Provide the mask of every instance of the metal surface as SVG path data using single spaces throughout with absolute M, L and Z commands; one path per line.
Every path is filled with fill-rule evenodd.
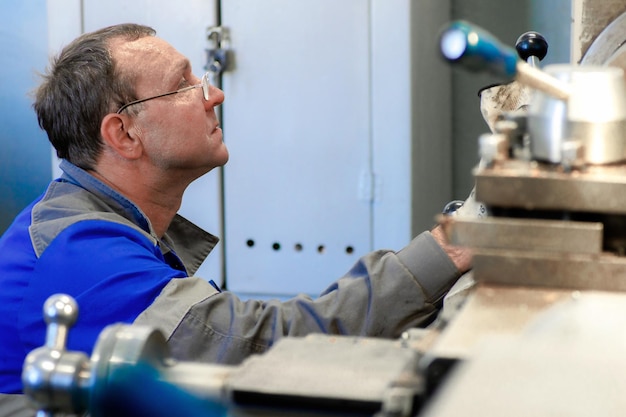
M 572 7 L 571 44 L 572 62 L 579 63 L 591 45 L 606 28 L 626 10 L 626 0 L 572 0 Z
M 482 219 L 461 217 L 454 219 L 454 227 L 450 227 L 450 223 L 445 217 L 441 217 L 440 221 L 448 233 L 448 239 L 454 244 L 461 246 L 469 246 L 479 249 L 516 249 L 520 250 L 531 247 L 540 252 L 567 252 L 597 254 L 602 252 L 603 232 L 603 224 L 598 222 L 585 222 L 531 219 L 499 218 L 487 217 Z
M 382 410 L 391 413 L 396 412 L 403 415 L 413 408 L 413 398 L 422 391 L 423 381 L 413 372 L 417 365 L 418 355 L 416 351 L 404 347 L 398 342 L 379 339 L 312 335 L 305 338 L 284 338 L 265 355 L 254 357 L 244 363 L 232 376 L 228 382 L 229 389 L 233 394 L 233 400 L 238 406 L 253 407 L 271 406 L 277 411 L 288 409 L 315 410 L 333 414 L 352 413 L 370 415 Z M 389 402 L 394 390 L 396 397 L 400 392 L 395 388 L 403 388 L 402 409 L 394 409 L 398 403 Z
M 569 85 L 571 93 L 565 100 L 539 90 L 535 92 L 528 108 L 528 128 L 530 136 L 530 152 L 536 159 L 556 163 L 561 162 L 563 147 L 566 142 L 580 142 L 584 150 L 583 161 L 593 164 L 605 164 L 623 161 L 626 157 L 626 139 L 623 134 L 626 128 L 626 85 L 622 70 L 618 68 L 595 66 L 552 65 L 545 68 L 546 74 Z M 604 103 L 600 107 L 597 103 Z
M 478 285 L 471 294 L 455 319 L 449 323 L 445 330 L 427 353 L 427 357 L 434 358 L 440 358 L 467 359 L 484 338 L 494 335 L 520 335 L 530 323 L 549 308 L 558 303 L 571 297 L 575 292 L 568 290 L 527 288 L 518 286 Z
M 612 2 L 611 14 L 622 12 L 596 35 L 593 41 L 580 60 L 581 65 L 605 65 L 617 67 L 626 70 L 626 2 L 620 0 Z M 598 0 L 586 1 L 587 12 L 593 14 L 595 10 L 607 6 L 604 4 L 595 4 Z
M 626 257 L 608 254 L 596 255 L 564 253 L 557 254 L 544 253 L 537 251 L 476 250 L 474 256 L 474 279 L 478 282 L 485 282 L 506 285 L 523 285 L 529 287 L 556 288 L 584 290 L 626 291 Z
M 580 292 L 561 299 L 536 317 L 526 330 L 515 336 L 503 334 L 486 338 L 473 350 L 472 359 L 460 365 L 451 375 L 449 380 L 423 413 L 422 417 L 445 417 L 470 416 L 493 417 L 549 417 L 558 416 L 581 417 L 593 416 L 620 417 L 626 408 L 626 377 L 626 364 L 623 353 L 626 348 L 626 296 L 622 293 Z
M 591 212 L 617 214 L 626 214 L 626 165 L 606 166 L 589 166 L 582 170 L 571 173 L 566 172 L 559 166 L 519 160 L 506 160 L 494 168 L 488 168 L 475 172 L 477 200 L 489 205 L 508 208 L 517 208 L 529 210 L 561 210 L 573 212 Z
M 615 59 L 615 56 L 626 41 L 626 12 L 624 12 L 604 28 L 602 30 L 593 41 L 585 53 L 580 63 L 584 65 L 601 65 L 606 64 Z M 626 4 L 621 6 L 626 9 Z

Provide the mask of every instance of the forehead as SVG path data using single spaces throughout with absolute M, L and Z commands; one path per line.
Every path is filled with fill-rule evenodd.
M 167 42 L 157 37 L 147 36 L 133 41 L 121 40 L 123 39 L 114 40 L 111 44 L 111 50 L 117 66 L 125 70 L 136 71 L 146 74 L 155 73 L 166 74 L 174 72 L 182 72 L 189 64 L 185 56 L 183 55 Z

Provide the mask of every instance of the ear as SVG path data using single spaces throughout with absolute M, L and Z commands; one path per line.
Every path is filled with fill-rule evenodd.
M 141 154 L 141 141 L 131 133 L 132 131 L 131 126 L 132 120 L 127 116 L 122 114 L 110 113 L 105 116 L 101 123 L 100 133 L 105 143 L 115 152 L 124 158 L 129 159 L 137 159 Z

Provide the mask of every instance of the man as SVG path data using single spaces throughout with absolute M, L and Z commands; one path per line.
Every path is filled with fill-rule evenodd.
M 25 354 L 44 343 L 45 329 L 41 311 L 45 299 L 56 292 L 74 296 L 80 307 L 79 319 L 69 334 L 68 349 L 90 352 L 103 327 L 120 321 L 160 327 L 169 339 L 173 356 L 182 360 L 238 363 L 250 354 L 266 351 L 278 338 L 318 332 L 395 338 L 408 328 L 431 322 L 446 291 L 470 265 L 470 253 L 447 245 L 439 227 L 418 236 L 401 252 L 379 251 L 367 255 L 315 300 L 302 295 L 286 302 L 241 301 L 231 293 L 220 291 L 214 284 L 192 276 L 218 240 L 176 214 L 186 188 L 192 181 L 227 162 L 228 154 L 214 110 L 225 99 L 222 91 L 193 75 L 189 61 L 148 27 L 129 24 L 110 27 L 80 36 L 58 55 L 37 91 L 34 107 L 41 125 L 61 159 L 62 177 L 52 182 L 45 193 L 22 212 L 0 240 L 0 393 L 21 394 L 20 374 Z

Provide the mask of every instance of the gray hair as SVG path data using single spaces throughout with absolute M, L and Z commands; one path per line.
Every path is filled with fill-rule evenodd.
M 117 69 L 109 48 L 109 42 L 116 38 L 132 41 L 143 37 L 156 35 L 156 31 L 150 27 L 136 24 L 119 24 L 81 35 L 64 48 L 57 57 L 52 60 L 43 78 L 41 85 L 36 89 L 34 107 L 40 127 L 45 130 L 59 157 L 65 159 L 82 168 L 87 169 L 93 168 L 102 149 L 103 144 L 100 132 L 101 121 L 106 114 L 113 112 L 123 104 L 136 99 L 133 78 L 130 74 L 122 74 Z

